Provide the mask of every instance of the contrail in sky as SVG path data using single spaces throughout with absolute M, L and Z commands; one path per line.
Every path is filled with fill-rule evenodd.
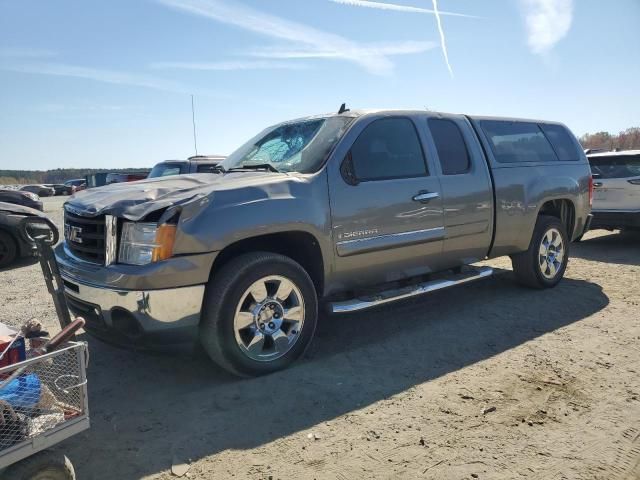
M 453 79 L 453 72 L 449 61 L 445 37 L 441 22 L 440 15 L 438 9 L 437 0 L 432 0 L 434 13 L 435 15 L 438 28 L 440 36 L 442 49 L 446 64 L 450 74 Z
M 334 3 L 345 5 L 353 6 L 376 9 L 403 12 L 409 13 L 432 14 L 436 13 L 434 10 L 417 7 L 396 4 L 376 1 L 364 0 L 328 0 Z M 446 15 L 471 18 L 479 18 L 474 16 L 460 13 L 441 11 L 439 15 Z

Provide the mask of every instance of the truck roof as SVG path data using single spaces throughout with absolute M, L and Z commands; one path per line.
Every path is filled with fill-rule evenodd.
M 197 163 L 211 162 L 213 161 L 218 162 L 222 161 L 226 159 L 226 155 L 210 155 L 204 156 L 200 155 L 198 156 L 194 156 L 187 159 L 176 159 L 164 160 L 157 163 L 171 163 L 176 164 L 176 163 L 180 164 Z
M 199 155 L 197 156 L 193 156 L 188 158 L 188 161 L 197 163 L 198 162 L 219 161 L 226 159 L 226 155 Z
M 621 151 L 612 151 L 600 152 L 591 154 L 587 154 L 587 158 L 609 157 L 614 156 L 635 156 L 640 155 L 640 150 L 623 150 Z
M 489 116 L 479 115 L 469 115 L 462 113 L 443 112 L 428 110 L 404 109 L 356 109 L 350 110 L 343 113 L 331 113 L 309 116 L 282 122 L 283 124 L 307 120 L 332 117 L 336 116 L 351 117 L 358 117 L 368 115 L 380 114 L 411 115 L 428 113 L 434 115 L 461 116 L 465 116 L 477 121 L 488 120 L 513 121 L 518 122 L 557 124 L 562 124 L 561 122 L 549 120 L 536 119 L 513 117 Z

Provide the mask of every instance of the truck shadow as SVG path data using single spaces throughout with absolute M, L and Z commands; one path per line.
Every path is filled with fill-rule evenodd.
M 640 233 L 621 233 L 613 232 L 603 235 L 586 239 L 578 243 L 572 244 L 571 256 L 587 260 L 610 264 L 629 265 L 640 265 Z
M 322 316 L 316 339 L 305 359 L 289 369 L 267 377 L 240 380 L 223 373 L 206 359 L 147 355 L 117 349 L 90 338 L 91 365 L 88 373 L 92 429 L 58 446 L 73 460 L 79 478 L 105 479 L 109 478 L 131 479 L 166 471 L 174 458 L 193 461 L 229 449 L 242 450 L 257 447 L 293 434 L 388 398 L 410 388 L 504 352 L 535 338 L 586 318 L 604 308 L 610 302 L 598 285 L 581 280 L 565 279 L 556 289 L 545 291 L 528 290 L 515 285 L 509 273 L 502 272 L 486 280 L 364 313 L 345 316 Z

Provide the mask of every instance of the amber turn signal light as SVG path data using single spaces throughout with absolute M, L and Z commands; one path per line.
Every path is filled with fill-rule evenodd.
M 173 249 L 175 240 L 176 230 L 177 230 L 176 225 L 164 224 L 157 227 L 156 238 L 156 246 L 153 251 L 152 257 L 152 261 L 155 262 L 170 258 L 173 254 Z

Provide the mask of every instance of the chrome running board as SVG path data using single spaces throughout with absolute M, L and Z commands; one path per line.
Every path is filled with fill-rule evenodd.
M 452 275 L 445 278 L 429 281 L 401 288 L 386 291 L 373 295 L 342 301 L 330 303 L 329 305 L 331 313 L 348 313 L 362 310 L 403 299 L 409 298 L 442 289 L 466 283 L 483 278 L 491 276 L 494 272 L 492 268 L 488 267 L 471 267 L 472 271 Z

